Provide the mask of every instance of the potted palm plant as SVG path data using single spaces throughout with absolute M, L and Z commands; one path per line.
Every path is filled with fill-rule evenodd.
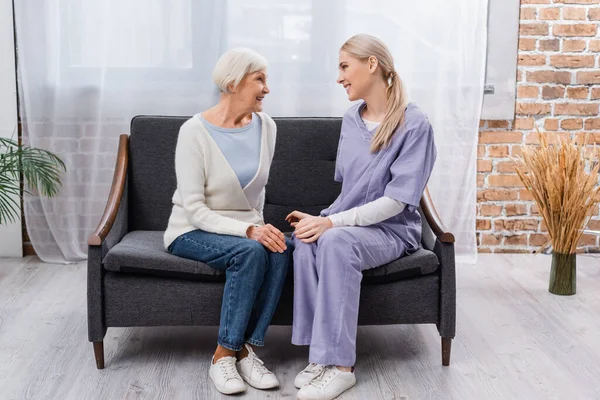
M 523 148 L 522 156 L 516 159 L 516 171 L 521 180 L 534 198 L 549 234 L 549 241 L 538 250 L 539 252 L 548 246 L 552 245 L 552 260 L 549 283 L 549 292 L 560 295 L 572 295 L 576 293 L 576 250 L 581 237 L 597 205 L 600 188 L 598 184 L 599 168 L 597 149 L 588 147 L 586 139 L 582 142 L 576 138 L 551 137 L 551 142 L 537 131 L 541 145 L 530 145 Z
M 0 138 L 0 225 L 14 221 L 20 214 L 21 175 L 25 184 L 22 192 L 29 193 L 28 188 L 38 192 L 44 196 L 52 197 L 57 194 L 61 184 L 60 174 L 66 171 L 65 165 L 59 157 L 49 151 L 21 144 L 12 139 Z

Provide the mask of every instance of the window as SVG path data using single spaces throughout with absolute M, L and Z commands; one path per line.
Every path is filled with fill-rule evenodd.
M 98 67 L 109 66 L 113 68 L 160 68 L 183 69 L 192 67 L 191 29 L 191 0 L 173 0 L 168 3 L 161 0 L 138 0 L 119 2 L 117 7 L 111 7 L 109 2 L 90 1 L 86 2 L 76 1 L 67 9 L 66 18 L 68 37 L 66 42 L 68 46 L 68 66 L 73 67 Z M 143 20 L 134 20 L 135 16 L 141 14 L 135 10 L 141 7 L 145 8 Z M 98 32 L 104 32 L 106 22 L 110 24 L 107 35 L 98 35 Z
M 99 74 L 109 74 L 117 80 L 126 81 L 167 82 L 174 79 L 196 81 L 211 74 L 212 59 L 218 52 L 219 41 L 205 33 L 222 24 L 221 18 L 226 2 L 187 0 L 130 0 L 115 2 L 68 0 L 56 8 L 58 28 L 48 23 L 50 33 L 56 28 L 55 34 L 60 35 L 60 41 L 51 41 L 61 48 L 48 50 L 53 54 L 57 54 L 61 76 L 64 80 L 78 86 L 93 81 L 97 81 Z M 210 57 L 211 63 L 202 62 L 203 57 Z
M 488 8 L 488 34 L 487 57 L 485 86 L 490 93 L 484 94 L 484 99 L 481 119 L 490 120 L 496 119 L 505 120 L 510 120 L 514 119 L 518 43 L 519 21 L 520 4 L 519 0 L 490 0 Z

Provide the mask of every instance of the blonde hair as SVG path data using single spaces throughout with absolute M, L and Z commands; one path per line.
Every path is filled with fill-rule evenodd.
M 388 47 L 379 39 L 373 36 L 365 34 L 357 34 L 349 39 L 342 45 L 341 50 L 362 61 L 366 61 L 372 56 L 377 58 L 381 73 L 382 78 L 388 83 L 387 91 L 387 109 L 384 119 L 379 126 L 371 142 L 371 151 L 376 152 L 388 146 L 397 127 L 402 125 L 404 121 L 405 108 L 408 102 L 402 81 L 395 71 L 393 59 Z
M 229 92 L 228 86 L 231 85 L 236 88 L 242 80 L 246 74 L 264 70 L 268 67 L 268 63 L 265 57 L 250 49 L 246 48 L 236 48 L 226 52 L 220 57 L 215 66 L 212 75 L 213 82 L 217 85 L 221 92 L 225 93 Z

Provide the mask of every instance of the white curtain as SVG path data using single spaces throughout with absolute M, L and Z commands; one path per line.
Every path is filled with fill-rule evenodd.
M 25 197 L 25 214 L 32 243 L 41 259 L 50 262 L 69 262 L 86 259 L 87 238 L 99 221 L 111 183 L 118 135 L 127 132 L 131 118 L 139 114 L 190 115 L 214 105 L 219 96 L 211 81 L 211 71 L 220 54 L 233 47 L 243 46 L 255 49 L 268 59 L 271 94 L 266 98 L 265 111 L 274 116 L 341 116 L 350 105 L 343 89 L 336 84 L 338 48 L 349 36 L 363 31 L 382 38 L 393 52 L 397 70 L 407 85 L 409 97 L 426 111 L 435 129 L 438 159 L 429 184 L 435 204 L 444 222 L 457 238 L 457 254 L 470 262 L 476 257 L 475 228 L 476 192 L 476 148 L 485 69 L 487 0 L 432 0 L 420 2 L 404 0 L 82 0 L 15 1 L 20 108 L 25 142 L 56 152 L 68 164 L 60 195 L 51 199 L 34 196 Z

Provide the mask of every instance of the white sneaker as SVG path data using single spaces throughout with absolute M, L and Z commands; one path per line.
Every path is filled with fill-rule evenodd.
M 322 364 L 311 363 L 296 376 L 294 383 L 295 387 L 299 389 L 307 384 L 315 377 L 320 374 L 325 367 L 326 366 Z
M 298 391 L 297 398 L 299 400 L 332 400 L 356 384 L 356 380 L 354 372 L 345 372 L 341 371 L 334 366 L 326 366 L 320 374 L 313 378 L 308 384 L 304 386 Z
M 244 392 L 246 390 L 246 386 L 239 374 L 236 368 L 236 358 L 231 356 L 221 358 L 215 363 L 213 363 L 214 359 L 214 355 L 213 357 L 209 371 L 209 375 L 215 386 L 218 391 L 224 394 L 231 394 Z
M 248 351 L 248 356 L 237 362 L 237 366 L 240 376 L 250 385 L 258 389 L 271 389 L 279 386 L 279 382 L 276 376 L 264 366 L 264 362 L 260 360 L 249 344 L 244 344 L 244 345 Z

